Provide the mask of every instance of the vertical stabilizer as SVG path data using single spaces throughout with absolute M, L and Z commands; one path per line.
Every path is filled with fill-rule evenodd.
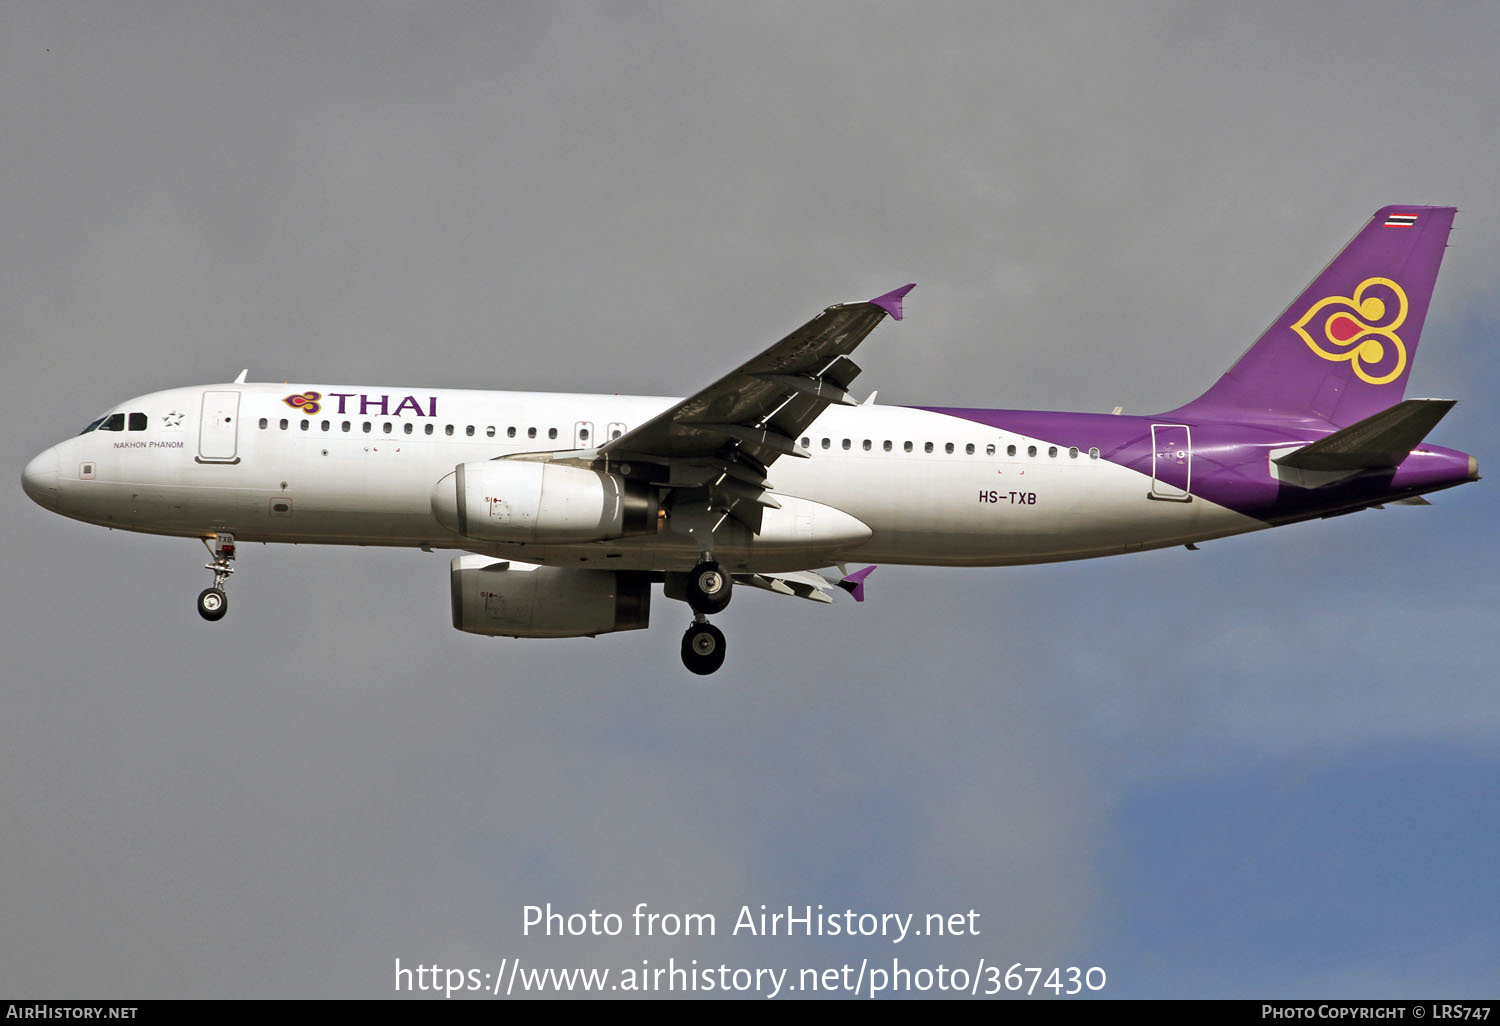
M 1402 400 L 1456 207 L 1390 206 L 1380 210 L 1218 382 L 1198 399 L 1175 412 L 1186 417 L 1316 419 L 1342 428 Z

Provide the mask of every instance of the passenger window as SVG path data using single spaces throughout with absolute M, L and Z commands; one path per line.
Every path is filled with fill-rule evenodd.
M 1055 446 L 1050 446 L 1048 452 L 1049 457 L 1055 458 L 1058 454 L 1058 448 Z
M 589 437 L 589 433 L 588 429 L 584 428 L 579 430 L 579 437 L 580 441 L 587 441 Z
M 929 454 L 934 452 L 934 443 L 930 442 L 925 442 L 924 448 L 924 452 Z
M 393 423 L 388 421 L 383 423 L 382 427 L 383 433 L 388 434 L 392 433 L 393 429 Z
M 321 430 L 325 432 L 329 431 L 331 427 L 330 421 L 325 419 L 321 423 Z
M 883 447 L 884 451 L 888 452 L 892 451 L 893 447 L 893 443 L 889 440 L 884 440 Z
M 551 428 L 548 432 L 548 439 L 556 439 L 558 434 L 557 428 Z
M 511 438 L 515 438 L 517 433 L 516 429 L 513 425 L 507 428 L 507 437 Z
M 364 433 L 370 433 L 372 429 L 372 425 L 370 421 L 365 421 L 363 425 L 362 429 Z
M 473 437 L 475 433 L 475 427 L 472 425 L 467 425 L 465 432 L 466 436 Z
M 425 434 L 430 435 L 434 434 L 435 425 L 431 423 L 427 423 L 424 427 Z
M 1092 447 L 1089 451 L 1089 455 L 1091 459 L 1096 459 L 1100 458 L 1100 450 L 1096 447 Z
M 1028 446 L 1027 453 L 1029 457 L 1035 457 L 1037 454 L 1037 447 L 1033 445 L 1032 446 Z
M 1012 444 L 1007 446 L 1006 452 L 1008 456 L 1014 457 L 1017 453 L 1017 447 Z
M 862 448 L 866 451 L 870 451 L 872 447 L 872 443 L 870 439 L 865 439 L 862 444 Z
M 527 437 L 530 439 L 535 439 L 537 436 L 537 430 L 534 426 L 527 429 Z
M 268 418 L 260 418 L 258 422 L 258 427 L 263 430 L 267 429 L 269 425 Z
M 803 437 L 801 440 L 801 444 L 802 448 L 811 448 L 809 437 Z
M 912 452 L 914 448 L 913 442 L 908 440 L 909 441 L 904 442 L 904 451 L 908 453 Z
M 284 418 L 279 421 L 279 429 L 283 431 L 287 430 L 289 427 L 289 421 Z
M 852 445 L 851 440 L 847 438 L 842 440 L 842 448 L 847 451 L 851 449 Z
M 346 433 L 350 432 L 351 426 L 351 422 L 346 420 L 341 423 L 341 430 Z
M 986 456 L 992 456 L 996 455 L 996 447 L 993 443 L 986 446 Z
M 616 439 L 620 438 L 623 432 L 620 428 L 615 428 L 611 430 L 611 439 Z
M 970 443 L 966 445 L 965 450 L 966 454 L 971 455 L 975 454 L 975 448 L 974 444 Z
M 491 438 L 495 437 L 496 433 L 496 429 L 493 425 L 486 427 L 486 436 Z
M 147 426 L 147 418 L 144 413 L 134 412 L 129 414 L 129 431 L 144 431 Z
M 301 430 L 305 432 L 310 430 L 310 421 L 304 419 L 299 422 L 300 431 Z
M 950 454 L 954 452 L 955 448 L 954 443 L 948 442 L 945 446 L 945 453 Z
M 1072 459 L 1076 459 L 1079 454 L 1079 449 L 1076 447 L 1069 447 L 1069 457 Z
M 408 421 L 404 424 L 403 429 L 405 434 L 410 435 L 414 432 L 414 424 Z
M 824 437 L 821 442 L 822 448 L 826 450 L 831 447 L 831 439 L 827 437 Z
M 449 424 L 445 426 L 445 435 L 450 436 L 454 435 L 454 425 Z

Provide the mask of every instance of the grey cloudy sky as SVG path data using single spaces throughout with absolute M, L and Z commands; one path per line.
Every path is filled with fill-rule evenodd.
M 882 325 L 862 349 L 860 386 L 885 402 L 1146 412 L 1178 405 L 1211 383 L 1378 206 L 1397 201 L 1461 206 L 1410 391 L 1462 400 L 1433 438 L 1496 466 L 1500 112 L 1493 65 L 1500 7 L 1466 4 L 86 4 L 0 3 L 0 333 L 7 373 L 0 445 L 14 476 L 4 498 L 0 752 L 0 994 L 13 997 L 386 996 L 402 963 L 638 966 L 641 959 L 818 968 L 869 959 L 1104 967 L 1110 996 L 1494 995 L 1497 931 L 1496 504 L 1488 481 L 1407 507 L 1115 561 L 1004 570 L 881 569 L 866 604 L 819 608 L 752 593 L 723 615 L 730 661 L 712 680 L 689 679 L 675 652 L 686 609 L 659 601 L 652 630 L 590 641 L 505 641 L 466 637 L 449 625 L 446 556 L 403 551 L 246 547 L 225 622 L 206 626 L 191 607 L 206 578 L 198 543 L 105 532 L 46 514 L 19 491 L 24 462 L 126 396 L 251 372 L 251 379 L 684 394 L 826 307 L 917 280 L 903 323 Z M 740 905 L 982 914 L 979 938 L 890 942 L 725 937 Z M 701 942 L 521 937 L 524 904 L 624 912 L 636 904 L 719 915 L 720 937 Z

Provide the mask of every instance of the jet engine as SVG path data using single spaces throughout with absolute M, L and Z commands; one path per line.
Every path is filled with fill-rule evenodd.
M 656 532 L 659 526 L 658 494 L 655 487 L 614 474 L 562 464 L 513 460 L 495 460 L 462 464 L 439 481 L 431 493 L 431 510 L 441 524 L 465 537 L 492 541 L 526 543 L 565 543 L 595 541 Z
M 651 587 L 649 574 L 549 567 L 503 561 L 477 555 L 463 555 L 452 560 L 450 577 L 453 623 L 460 631 L 493 636 L 545 638 L 577 637 L 646 628 L 649 622 Z

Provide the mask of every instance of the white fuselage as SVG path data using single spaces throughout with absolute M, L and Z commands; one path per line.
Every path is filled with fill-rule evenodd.
M 518 453 L 592 449 L 661 413 L 677 400 L 661 397 L 319 386 L 316 413 L 294 404 L 292 386 L 236 383 L 162 391 L 123 403 L 123 430 L 93 430 L 52 447 L 27 470 L 55 477 L 55 509 L 78 519 L 127 530 L 198 537 L 227 531 L 244 541 L 354 544 L 468 549 L 535 563 L 628 570 L 682 570 L 694 565 L 701 547 L 666 518 L 661 533 L 566 545 L 477 543 L 441 525 L 432 511 L 431 490 L 455 466 Z M 728 569 L 773 572 L 850 561 L 940 565 L 1006 565 L 1107 555 L 1255 530 L 1267 524 L 1212 503 L 1148 501 L 1150 478 L 1090 453 L 937 413 L 899 406 L 829 407 L 803 435 L 809 458 L 781 458 L 769 470 L 774 495 L 800 498 L 845 512 L 869 527 L 869 537 L 854 544 L 767 546 L 732 522 L 718 536 L 714 554 Z

